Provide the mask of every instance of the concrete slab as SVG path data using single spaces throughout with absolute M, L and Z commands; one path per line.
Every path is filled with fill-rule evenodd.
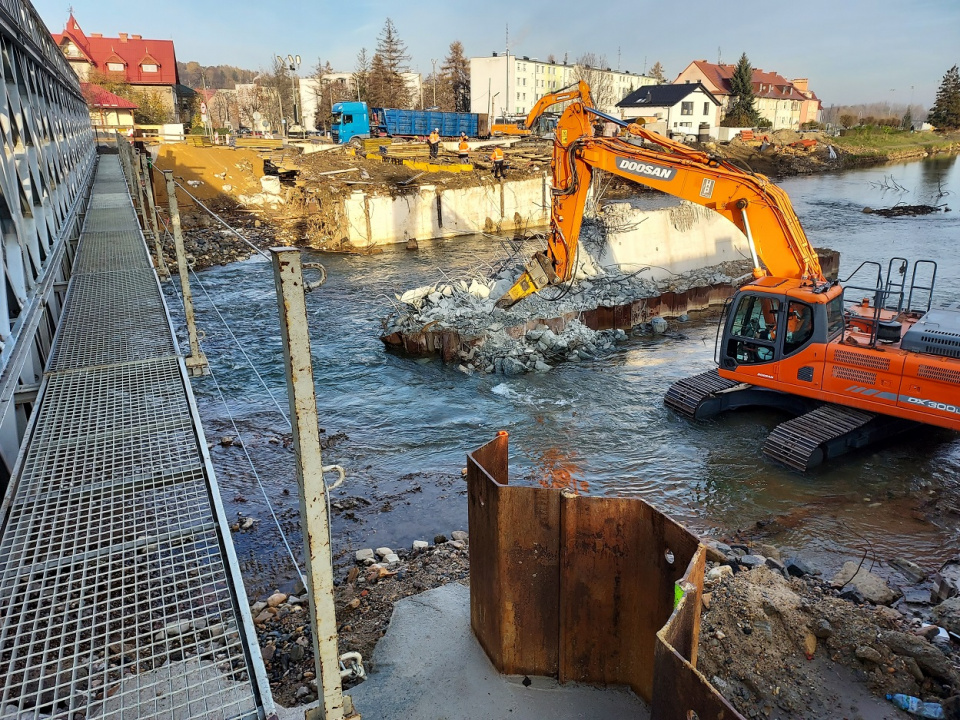
M 625 688 L 601 689 L 575 684 L 560 685 L 552 678 L 532 678 L 529 687 L 523 684 L 524 677 L 506 677 L 498 675 L 470 629 L 469 589 L 457 583 L 452 584 L 401 600 L 395 606 L 388 632 L 376 647 L 367 681 L 349 691 L 357 710 L 365 720 L 441 720 L 445 718 L 464 720 L 485 720 L 508 717 L 515 720 L 594 718 L 628 718 L 642 720 L 649 718 L 649 709 L 641 699 Z

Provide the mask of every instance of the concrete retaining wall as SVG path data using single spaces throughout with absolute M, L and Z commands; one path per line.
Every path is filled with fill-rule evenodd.
M 725 218 L 712 211 L 691 203 L 685 203 L 671 208 L 649 211 L 636 210 L 626 203 L 608 204 L 604 209 L 604 218 L 610 231 L 599 261 L 602 266 L 617 266 L 628 273 L 650 265 L 650 275 L 659 280 L 673 275 L 727 262 L 743 260 L 750 257 L 747 240 L 743 233 Z
M 475 187 L 445 189 L 435 185 L 424 185 L 408 194 L 395 197 L 383 195 L 369 195 L 362 191 L 356 191 L 344 199 L 344 208 L 349 231 L 348 240 L 355 248 L 406 242 L 410 239 L 425 239 L 447 237 L 484 232 L 499 232 L 546 226 L 549 222 L 548 196 L 549 184 L 545 173 L 541 178 L 490 183 Z

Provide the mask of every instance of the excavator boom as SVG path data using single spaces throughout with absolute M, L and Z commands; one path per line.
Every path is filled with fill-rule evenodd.
M 595 109 L 585 81 L 540 99 L 526 119 L 529 128 L 546 109 L 559 102 L 568 102 L 555 131 L 552 171 L 553 176 L 550 229 L 547 236 L 547 251 L 536 255 L 523 274 L 497 304 L 505 308 L 547 285 L 569 281 L 573 273 L 583 212 L 593 170 L 600 169 L 716 211 L 734 223 L 748 238 L 754 262 L 754 274 L 825 282 L 817 255 L 806 237 L 787 195 L 762 175 L 743 170 L 727 162 L 655 134 L 638 125 L 615 120 Z M 661 149 L 652 149 L 624 139 L 595 136 L 593 123 L 597 116 L 626 125 L 630 134 Z

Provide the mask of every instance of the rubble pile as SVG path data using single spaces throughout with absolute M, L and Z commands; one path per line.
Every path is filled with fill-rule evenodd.
M 383 320 L 383 336 L 450 331 L 457 333 L 465 349 L 459 351 L 460 369 L 464 372 L 501 373 L 511 375 L 533 372 L 547 372 L 557 363 L 592 359 L 628 337 L 624 330 L 592 330 L 576 318 L 579 314 L 601 307 L 618 307 L 671 292 L 680 292 L 693 288 L 734 282 L 749 270 L 739 263 L 727 263 L 657 280 L 652 278 L 647 267 L 623 269 L 617 266 L 601 266 L 596 260 L 605 235 L 603 222 L 589 219 L 584 223 L 572 281 L 567 285 L 544 289 L 507 309 L 496 308 L 495 303 L 522 273 L 524 264 L 533 253 L 532 246 L 521 247 L 491 276 L 476 276 L 419 287 L 398 295 L 395 311 Z M 668 324 L 660 318 L 652 318 L 652 322 L 638 326 L 639 333 L 664 332 Z M 563 323 L 551 322 L 565 316 L 571 319 Z
M 883 698 L 900 693 L 943 705 L 944 718 L 958 717 L 960 681 L 953 610 L 960 602 L 955 596 L 930 609 L 936 593 L 958 592 L 948 577 L 932 587 L 927 572 L 906 559 L 890 560 L 891 580 L 903 579 L 892 589 L 884 578 L 868 570 L 875 562 L 849 561 L 828 581 L 799 557 L 784 557 L 774 545 L 736 541 L 710 541 L 699 645 L 699 669 L 746 718 L 836 719 L 838 709 L 855 711 L 848 717 L 887 715 Z

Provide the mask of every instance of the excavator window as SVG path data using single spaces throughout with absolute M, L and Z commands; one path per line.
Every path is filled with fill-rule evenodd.
M 812 338 L 814 330 L 813 312 L 811 306 L 800 302 L 792 301 L 788 303 L 786 331 L 784 342 L 784 354 L 789 355 L 801 348 Z
M 738 364 L 750 364 L 768 362 L 774 359 L 781 302 L 778 298 L 767 297 L 747 294 L 740 297 L 731 328 L 731 337 L 728 342 L 727 349 L 728 356 L 735 359 Z

